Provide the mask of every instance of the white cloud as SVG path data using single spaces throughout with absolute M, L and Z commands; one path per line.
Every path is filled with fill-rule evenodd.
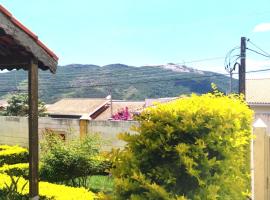
M 258 24 L 254 27 L 253 32 L 265 32 L 270 31 L 270 23 L 260 23 L 262 24 Z

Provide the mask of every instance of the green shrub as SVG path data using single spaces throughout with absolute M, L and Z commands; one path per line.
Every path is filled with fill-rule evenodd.
M 26 196 L 28 195 L 23 195 L 21 194 L 24 190 L 27 184 L 27 181 L 25 181 L 24 185 L 19 185 L 20 177 L 16 177 L 10 176 L 10 183 L 9 180 L 7 184 L 5 181 L 5 187 L 0 189 L 0 200 L 25 200 L 30 199 Z
M 4 164 L 10 164 L 23 163 L 28 162 L 28 150 L 22 147 L 16 146 L 0 145 L 0 166 L 2 166 Z
M 42 152 L 41 161 L 40 176 L 42 180 L 46 180 L 52 182 L 62 182 L 69 185 L 75 186 L 85 186 L 87 178 L 90 175 L 97 174 L 98 170 L 99 171 L 103 161 L 99 157 L 101 147 L 102 143 L 98 135 L 93 135 L 86 138 L 82 140 L 75 140 L 68 142 L 66 142 L 54 135 L 47 135 L 45 141 L 42 145 Z M 74 179 L 78 180 L 78 178 L 82 179 L 79 185 L 76 184 L 79 182 Z
M 139 126 L 134 128 L 139 134 L 121 134 L 120 138 L 127 142 L 126 146 L 122 151 L 118 150 L 114 152 L 112 173 L 115 178 L 115 182 L 116 190 L 113 198 L 120 200 L 124 200 L 128 199 L 135 200 L 145 199 L 150 200 L 167 200 L 178 199 L 206 200 L 225 199 L 246 200 L 250 189 L 249 158 L 249 149 L 251 134 L 252 111 L 248 107 L 238 96 L 224 96 L 218 93 L 199 96 L 193 95 L 190 97 L 186 97 L 164 104 L 159 104 L 142 112 L 138 118 Z
M 49 200 L 51 199 L 56 200 L 75 200 L 73 199 L 82 200 L 94 200 L 97 196 L 93 193 L 83 188 L 75 188 L 67 186 L 54 184 L 46 182 L 39 182 L 39 187 L 40 199 L 44 199 Z M 13 196 L 12 200 L 26 199 L 28 195 L 29 189 L 29 185 L 27 181 L 25 179 L 16 177 L 11 177 L 5 174 L 0 174 L 0 195 L 8 195 Z M 13 183 L 15 179 L 16 183 Z M 11 191 L 12 195 L 10 195 Z M 9 189 L 12 188 L 14 189 Z
M 0 173 L 5 173 L 11 176 L 21 176 L 25 178 L 27 178 L 29 173 L 29 164 L 27 163 L 17 163 L 19 164 L 15 164 L 9 165 L 5 164 L 1 167 L 0 168 Z

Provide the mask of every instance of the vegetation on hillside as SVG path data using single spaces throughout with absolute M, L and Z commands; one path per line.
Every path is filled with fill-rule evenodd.
M 111 88 L 112 94 L 114 99 L 138 100 L 143 100 L 146 98 L 152 98 L 177 96 L 184 94 L 196 93 L 201 94 L 211 91 L 211 83 L 215 83 L 221 91 L 226 92 L 228 87 L 229 77 L 221 75 L 216 73 L 196 70 L 187 67 L 170 64 L 174 69 L 169 69 L 163 66 L 149 66 L 135 67 L 119 64 L 114 64 L 101 67 L 94 65 L 85 65 L 73 64 L 75 65 L 59 66 L 56 74 L 51 74 L 47 71 L 39 71 L 39 95 L 41 99 L 47 103 L 51 103 L 65 97 L 104 97 L 108 95 Z M 27 88 L 27 72 L 21 70 L 0 74 L 1 83 L 0 90 L 0 99 L 8 96 L 9 92 L 16 91 L 26 92 Z M 233 84 L 236 85 L 235 79 Z M 234 86 L 234 90 L 238 89 Z

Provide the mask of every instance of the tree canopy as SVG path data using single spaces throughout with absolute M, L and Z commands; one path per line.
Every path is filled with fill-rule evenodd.
M 28 95 L 26 94 L 13 94 L 8 100 L 8 105 L 6 109 L 4 110 L 3 115 L 10 116 L 28 116 L 28 111 L 29 107 L 28 102 Z M 38 104 L 38 108 L 39 116 L 45 116 L 45 110 L 46 112 L 45 103 L 39 100 Z

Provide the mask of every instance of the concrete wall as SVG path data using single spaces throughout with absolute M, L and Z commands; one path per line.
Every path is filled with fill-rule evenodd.
M 100 133 L 106 144 L 105 147 L 106 150 L 110 149 L 113 147 L 117 148 L 118 147 L 122 147 L 126 144 L 123 141 L 119 140 L 117 136 L 119 133 L 128 132 L 132 134 L 133 133 L 135 133 L 129 129 L 133 126 L 136 126 L 138 123 L 134 121 L 89 121 L 88 128 L 88 133 L 86 134 L 96 133 Z
M 125 143 L 117 139 L 117 134 L 123 132 L 130 132 L 130 126 L 138 124 L 133 121 L 87 121 L 86 123 L 82 123 L 81 124 L 82 120 L 76 119 L 61 119 L 43 118 L 39 118 L 39 136 L 42 141 L 42 134 L 46 129 L 51 130 L 64 135 L 67 140 L 74 138 L 78 138 L 88 134 L 96 133 L 100 133 L 105 142 L 106 149 L 113 147 L 123 147 Z M 28 147 L 28 118 L 24 117 L 10 117 L 0 116 L 0 144 L 8 144 L 13 145 L 17 144 L 23 146 Z M 83 124 L 86 127 L 82 127 Z
M 28 144 L 28 119 L 24 117 L 4 117 L 0 116 L 0 143 L 3 144 L 7 144 L 11 145 L 16 144 L 23 146 L 27 146 Z

